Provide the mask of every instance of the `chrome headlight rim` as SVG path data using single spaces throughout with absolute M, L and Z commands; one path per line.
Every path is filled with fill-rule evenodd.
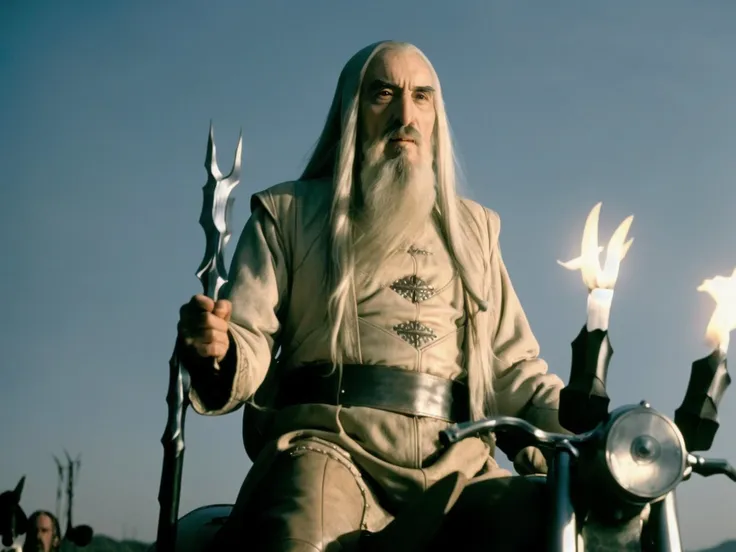
M 687 467 L 688 452 L 686 448 L 684 438 L 673 420 L 644 403 L 639 405 L 623 407 L 611 413 L 603 439 L 605 465 L 614 484 L 630 498 L 637 502 L 652 502 L 666 495 L 673 490 L 684 480 Z M 638 448 L 653 455 L 662 454 L 663 444 L 666 457 L 652 466 L 661 468 L 658 476 L 665 472 L 669 474 L 660 485 L 648 490 L 641 486 L 634 488 L 624 480 L 621 465 L 615 458 L 623 449 L 621 442 L 617 442 L 622 426 L 636 417 L 646 419 L 657 424 L 656 429 L 668 438 L 664 443 L 650 435 L 643 433 L 626 445 L 629 450 Z

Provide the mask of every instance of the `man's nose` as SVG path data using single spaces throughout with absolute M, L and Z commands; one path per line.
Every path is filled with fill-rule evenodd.
M 408 126 L 413 122 L 414 116 L 414 112 L 415 106 L 411 94 L 403 94 L 398 102 L 396 102 L 395 113 L 395 118 L 400 122 L 402 127 Z

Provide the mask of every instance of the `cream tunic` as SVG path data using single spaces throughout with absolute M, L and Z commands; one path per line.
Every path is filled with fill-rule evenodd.
M 480 338 L 474 347 L 467 337 L 468 318 L 462 285 L 437 230 L 430 230 L 408 250 L 393 257 L 372 275 L 356 275 L 356 297 L 360 358 L 351 361 L 367 364 L 388 364 L 452 379 L 463 378 L 474 386 L 473 370 L 482 354 L 491 359 L 497 413 L 523 417 L 544 429 L 560 431 L 557 416 L 558 393 L 563 384 L 557 376 L 549 374 L 502 261 L 498 244 L 499 216 L 469 200 L 462 200 L 463 212 L 478 227 L 478 261 L 472 269 L 481 274 L 490 309 L 475 314 Z M 257 392 L 256 403 L 268 405 L 283 366 L 297 366 L 313 362 L 329 362 L 329 327 L 326 317 L 327 296 L 324 288 L 331 186 L 329 181 L 285 182 L 253 196 L 252 214 L 242 233 L 234 255 L 228 283 L 221 294 L 234 303 L 230 329 L 235 348 L 235 372 L 226 401 L 208 401 L 208 389 L 194 388 L 190 396 L 197 413 L 217 416 L 236 410 Z M 437 435 L 450 424 L 437 419 L 412 416 L 362 407 L 304 405 L 289 407 L 273 415 L 246 408 L 244 435 L 246 447 L 254 462 L 238 501 L 246 499 L 249 487 L 269 465 L 273 455 L 309 438 L 336 445 L 381 488 L 387 499 L 382 506 L 389 508 L 410 499 L 449 473 L 461 470 L 469 479 L 484 471 L 500 470 L 493 459 L 493 443 L 472 437 L 443 449 Z M 386 520 L 373 519 L 374 529 Z

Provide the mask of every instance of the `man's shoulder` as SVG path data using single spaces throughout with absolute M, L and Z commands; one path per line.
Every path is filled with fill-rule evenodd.
M 331 179 L 319 179 L 317 180 L 300 180 L 284 181 L 263 189 L 253 194 L 251 198 L 251 211 L 255 211 L 259 205 L 263 206 L 272 216 L 278 220 L 297 210 L 303 213 L 321 211 L 329 206 L 331 195 Z
M 459 201 L 463 215 L 472 219 L 474 223 L 482 228 L 488 228 L 492 235 L 497 236 L 500 230 L 500 216 L 496 211 L 485 206 L 469 198 L 460 196 Z

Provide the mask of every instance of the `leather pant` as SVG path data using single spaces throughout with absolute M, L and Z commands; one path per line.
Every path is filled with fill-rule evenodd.
M 372 550 L 414 552 L 491 550 L 497 552 L 535 550 L 543 550 L 544 517 L 545 503 L 543 486 L 521 477 L 479 478 L 461 483 L 462 491 L 445 514 L 442 504 L 428 507 L 426 516 L 421 513 L 397 531 L 384 531 L 390 538 L 382 539 L 382 531 L 365 538 L 366 521 L 370 509 L 376 507 L 375 497 L 350 461 L 340 452 L 308 444 L 279 455 L 259 484 L 250 500 L 245 519 L 237 520 L 245 526 L 245 541 L 226 549 L 254 552 L 359 552 Z M 416 544 L 418 533 L 432 543 L 428 546 Z M 403 519 L 400 513 L 393 524 Z
M 310 443 L 280 454 L 259 483 L 249 503 L 245 520 L 238 520 L 246 526 L 246 543 L 229 549 L 253 552 L 334 552 L 356 550 L 369 504 L 366 494 L 370 492 L 365 485 L 356 468 L 339 452 Z

